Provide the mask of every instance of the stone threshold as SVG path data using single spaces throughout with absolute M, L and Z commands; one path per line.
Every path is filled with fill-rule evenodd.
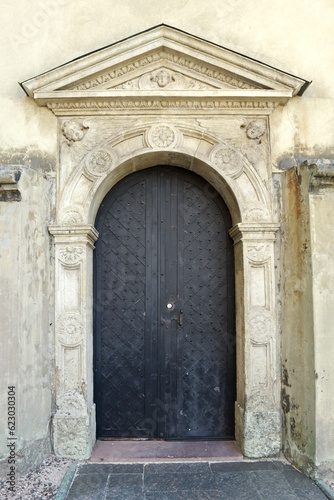
M 180 461 L 208 461 L 212 460 L 216 461 L 225 460 L 242 460 L 243 456 L 238 447 L 235 441 L 187 441 L 139 440 L 97 440 L 90 461 L 93 462 L 133 462 L 146 460 L 153 461 L 171 461 L 175 460 Z

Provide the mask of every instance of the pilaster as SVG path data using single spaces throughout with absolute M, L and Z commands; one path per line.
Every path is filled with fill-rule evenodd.
M 275 290 L 274 261 L 274 243 L 279 225 L 267 222 L 260 223 L 239 223 L 229 231 L 235 245 L 236 285 L 237 347 L 237 390 L 236 413 L 236 439 L 245 456 L 253 458 L 269 456 L 276 456 L 280 450 L 281 419 L 280 414 L 279 382 L 280 378 L 277 368 L 277 341 L 274 294 Z
M 54 431 L 54 447 L 57 455 L 80 459 L 86 459 L 90 457 L 95 440 L 95 406 L 93 402 L 93 347 L 92 342 L 93 334 L 92 266 L 94 243 L 98 237 L 98 233 L 92 225 L 51 225 L 48 230 L 54 236 L 55 250 L 55 287 L 56 293 L 55 316 L 55 352 L 56 374 L 55 384 L 56 406 L 57 410 L 53 421 Z

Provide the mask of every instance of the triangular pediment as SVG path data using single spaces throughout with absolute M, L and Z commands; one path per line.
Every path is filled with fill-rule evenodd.
M 157 103 L 163 98 L 168 101 L 178 98 L 182 100 L 187 98 L 217 102 L 236 100 L 246 102 L 257 101 L 283 103 L 289 98 L 302 92 L 308 84 L 305 80 L 291 75 L 232 51 L 168 26 L 161 25 L 74 60 L 21 84 L 28 95 L 32 97 L 41 105 L 47 105 L 55 111 L 65 107 L 75 109 L 74 103 L 79 103 L 84 101 L 97 102 L 102 99 L 106 107 L 117 107 L 116 103 L 127 98 L 131 99 L 135 96 L 147 101 L 152 98 Z

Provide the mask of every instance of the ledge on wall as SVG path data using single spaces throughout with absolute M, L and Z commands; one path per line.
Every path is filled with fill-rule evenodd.
M 17 166 L 0 165 L 0 202 L 21 201 L 21 194 L 18 188 L 18 182 L 21 176 L 21 172 Z

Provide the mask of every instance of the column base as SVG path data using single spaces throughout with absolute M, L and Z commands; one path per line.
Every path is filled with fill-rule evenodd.
M 261 458 L 278 456 L 280 452 L 281 438 L 281 426 L 280 413 L 272 411 L 262 411 L 257 412 L 251 411 L 245 411 L 237 402 L 235 406 L 236 424 L 236 441 L 244 456 L 248 458 Z
M 91 455 L 96 439 L 95 405 L 93 405 L 89 414 L 85 416 L 71 417 L 72 416 L 55 415 L 53 422 L 54 444 L 54 449 L 56 456 L 76 459 L 81 460 L 89 459 Z

